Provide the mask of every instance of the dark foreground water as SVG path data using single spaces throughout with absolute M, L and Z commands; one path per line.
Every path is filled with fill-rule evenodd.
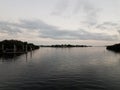
M 90 47 L 88 48 L 40 48 L 40 49 L 26 55 L 22 55 L 16 56 L 7 55 L 7 58 L 4 54 L 0 59 L 0 90 L 120 90 L 120 54 L 119 54 L 109 51 L 106 50 L 105 47 Z

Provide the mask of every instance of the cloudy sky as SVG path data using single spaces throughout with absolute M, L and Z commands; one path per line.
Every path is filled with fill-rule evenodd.
M 36 44 L 40 44 L 44 45 L 49 44 L 77 44 L 98 45 L 102 45 L 118 43 L 120 40 L 120 0 L 0 0 L 0 40 L 9 39 L 16 39 L 31 42 Z

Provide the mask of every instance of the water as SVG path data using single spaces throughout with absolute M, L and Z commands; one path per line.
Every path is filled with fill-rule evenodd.
M 31 52 L 30 52 L 26 55 L 27 54 L 16 56 L 17 55 L 10 56 L 12 55 L 7 55 L 7 58 L 5 55 L 0 57 L 0 90 L 120 90 L 120 54 L 109 51 L 106 50 L 105 47 L 89 47 L 87 48 L 41 48 L 38 50 Z

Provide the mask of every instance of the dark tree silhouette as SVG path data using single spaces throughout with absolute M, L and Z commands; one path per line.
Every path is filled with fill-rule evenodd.
M 7 52 L 14 52 L 14 50 L 17 52 L 24 52 L 37 49 L 40 47 L 38 46 L 37 46 L 31 43 L 24 42 L 17 40 L 4 40 L 0 42 L 0 52 L 3 53 L 4 51 Z
M 110 50 L 117 52 L 120 52 L 120 42 L 119 44 L 115 44 L 110 46 L 107 46 L 107 49 Z

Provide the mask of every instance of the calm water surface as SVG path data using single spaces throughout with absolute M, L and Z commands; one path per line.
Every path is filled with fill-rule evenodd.
M 31 52 L 30 52 L 26 55 L 27 54 L 17 56 L 15 55 L 13 56 L 9 55 L 0 57 L 0 90 L 74 90 L 120 90 L 120 54 L 109 51 L 106 50 L 105 47 L 89 47 L 87 48 L 41 48 L 38 50 Z

